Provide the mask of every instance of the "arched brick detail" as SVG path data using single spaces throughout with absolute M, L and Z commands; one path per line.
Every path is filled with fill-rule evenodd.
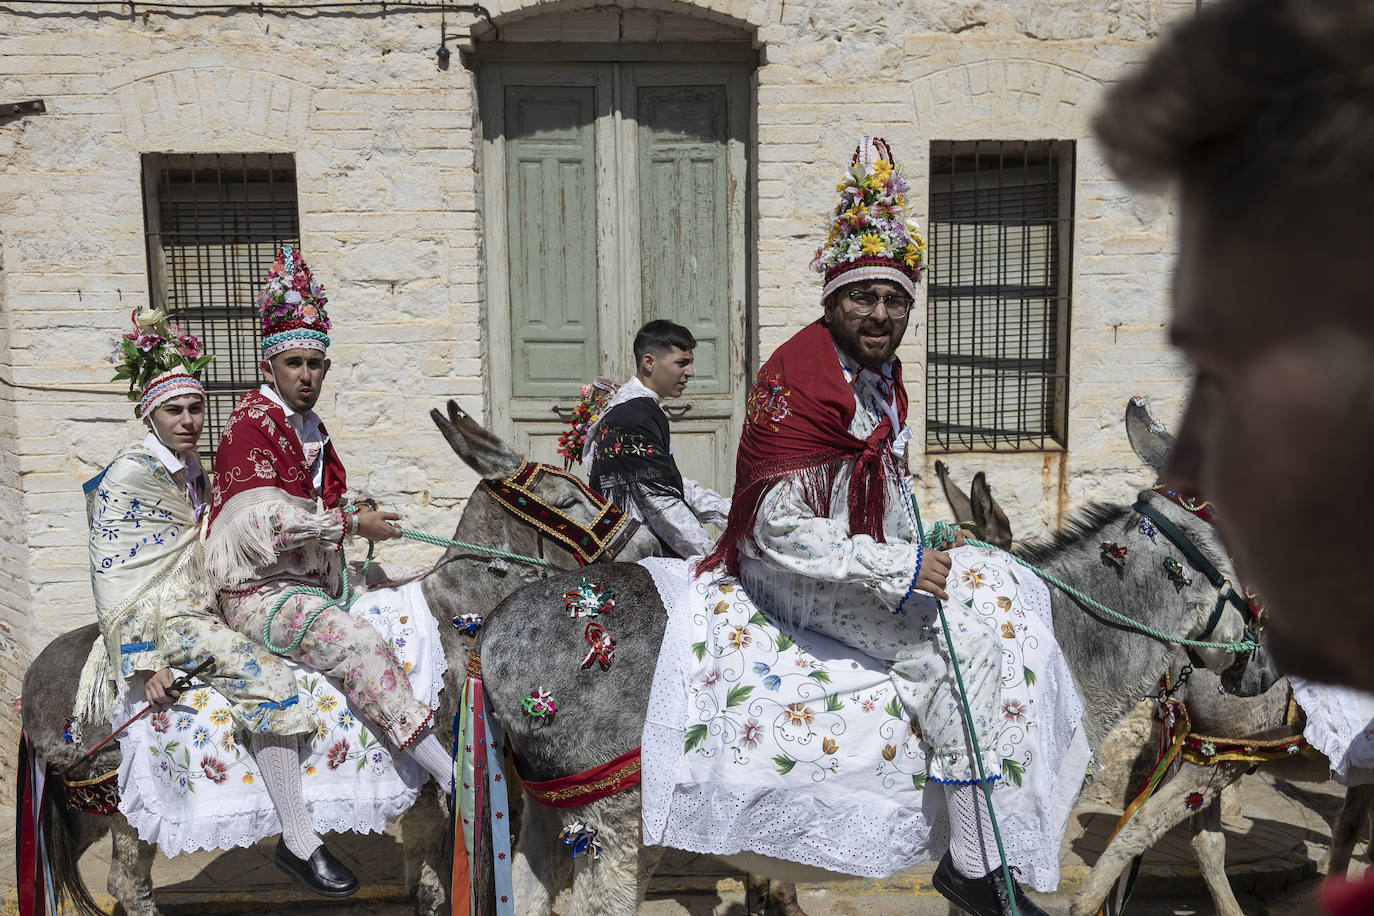
M 130 64 L 105 76 L 106 87 L 118 102 L 128 143 L 139 150 L 201 151 L 223 149 L 270 151 L 298 148 L 307 131 L 313 111 L 316 87 L 323 82 L 323 75 L 307 67 L 285 67 L 280 59 L 267 57 L 245 62 L 240 54 L 221 60 L 200 50 L 189 50 Z
M 664 14 L 704 19 L 739 32 L 738 39 L 754 39 L 763 22 L 769 4 L 747 0 L 705 0 L 699 3 L 686 3 L 675 0 L 644 0 L 623 4 L 608 4 L 601 0 L 499 0 L 489 5 L 495 25 L 500 28 L 540 17 L 553 17 L 571 13 L 588 14 L 600 13 L 622 19 Z M 485 20 L 479 20 L 472 25 L 471 34 L 474 39 L 489 39 L 494 36 Z M 575 34 L 568 34 L 560 40 L 579 40 Z M 589 40 L 604 40 L 599 36 L 590 36 Z M 631 36 L 626 36 L 626 40 L 638 40 Z
M 1011 136 L 1014 132 L 1028 138 L 1044 136 L 1047 125 L 1053 125 L 1055 135 L 1087 136 L 1089 122 L 1103 88 L 1103 82 L 1089 73 L 1060 64 L 1018 56 L 939 65 L 913 80 L 911 87 L 915 127 L 920 135 L 950 139 L 974 139 L 990 135 Z

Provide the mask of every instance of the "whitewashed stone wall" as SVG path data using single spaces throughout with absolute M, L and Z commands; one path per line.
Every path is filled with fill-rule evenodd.
M 48 113 L 0 123 L 0 659 L 0 700 L 19 694 L 23 668 L 52 635 L 92 618 L 80 482 L 99 470 L 120 443 L 140 435 L 119 388 L 110 384 L 110 345 L 134 305 L 148 300 L 139 155 L 146 152 L 292 152 L 296 157 L 303 250 L 331 296 L 334 365 L 320 407 L 349 466 L 351 484 L 403 509 L 410 527 L 446 533 L 475 481 L 432 427 L 427 411 L 451 396 L 477 417 L 485 415 L 482 279 L 473 75 L 454 58 L 448 71 L 437 70 L 438 15 L 336 16 L 79 16 L 50 9 L 34 16 L 0 12 L 0 102 L 42 97 Z M 1069 447 L 1065 452 L 954 456 L 949 459 L 962 482 L 983 467 L 1020 535 L 1045 533 L 1090 499 L 1122 497 L 1149 478 L 1127 449 L 1120 421 L 1127 396 L 1146 394 L 1166 421 L 1178 416 L 1184 368 L 1163 344 L 1174 219 L 1169 200 L 1131 196 L 1109 176 L 1090 137 L 1089 120 L 1104 90 L 1171 20 L 1192 14 L 1191 0 L 1040 2 L 710 0 L 698 6 L 659 0 L 603 6 L 501 0 L 490 7 L 506 41 L 718 41 L 750 36 L 761 57 L 757 78 L 757 354 L 761 360 L 816 311 L 816 277 L 807 270 L 840 171 L 861 132 L 887 136 L 918 190 L 924 186 L 930 139 L 1071 139 L 1078 140 Z M 923 333 L 915 331 L 904 349 L 914 404 L 921 404 Z M 0 773 L 11 769 L 17 723 L 0 714 Z M 929 515 L 944 516 L 928 456 L 923 469 Z M 387 557 L 422 562 L 433 552 L 410 544 L 385 547 Z M 456 23 L 471 40 L 492 37 L 485 23 Z M 911 195 L 922 224 L 925 194 Z

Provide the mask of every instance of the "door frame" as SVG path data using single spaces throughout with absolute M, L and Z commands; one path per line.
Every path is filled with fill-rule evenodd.
M 638 265 L 639 249 L 630 250 L 625 243 L 638 244 L 638 216 L 622 221 L 599 218 L 604 214 L 627 211 L 620 196 L 636 185 L 615 174 L 614 161 L 630 164 L 632 176 L 637 173 L 637 156 L 624 121 L 623 91 L 626 80 L 619 68 L 596 67 L 601 64 L 672 63 L 687 65 L 749 63 L 742 94 L 748 107 L 732 115 L 743 146 L 729 155 L 740 168 L 744 198 L 739 207 L 730 207 L 731 230 L 739 230 L 744 247 L 738 271 L 731 269 L 729 296 L 733 321 L 729 361 L 740 374 L 743 389 L 732 396 L 740 413 L 756 368 L 757 282 L 756 141 L 758 52 L 749 42 L 609 43 L 497 42 L 480 42 L 463 60 L 473 70 L 477 104 L 474 115 L 480 215 L 482 298 L 480 331 L 485 342 L 482 358 L 488 428 L 514 444 L 517 418 L 513 406 L 512 323 L 508 269 L 509 252 L 506 243 L 507 213 L 502 65 L 519 63 L 522 73 L 532 72 L 531 61 L 552 65 L 585 64 L 597 91 L 595 141 L 599 149 L 615 149 L 615 157 L 596 156 L 597 244 L 597 286 L 602 302 L 638 302 L 640 279 L 627 261 Z M 626 378 L 634 366 L 628 343 L 633 328 L 628 327 L 624 310 L 602 308 L 598 315 L 598 352 L 601 373 Z M 732 467 L 733 442 L 724 444 L 721 460 Z M 720 419 L 738 428 L 741 417 Z

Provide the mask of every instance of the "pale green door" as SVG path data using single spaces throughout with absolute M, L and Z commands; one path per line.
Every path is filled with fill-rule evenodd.
M 632 337 L 642 322 L 664 316 L 687 326 L 697 339 L 697 376 L 681 399 L 667 403 L 679 465 L 687 476 L 729 492 L 747 380 L 746 334 L 748 329 L 746 196 L 749 71 L 746 65 L 691 65 L 600 62 L 562 65 L 494 64 L 481 67 L 483 158 L 488 275 L 489 383 L 495 429 L 536 460 L 556 462 L 556 439 L 583 383 L 602 373 L 623 380 L 633 368 Z

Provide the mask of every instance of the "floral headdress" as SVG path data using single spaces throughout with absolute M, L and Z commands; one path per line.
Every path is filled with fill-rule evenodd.
M 262 339 L 262 355 L 265 359 L 290 349 L 313 349 L 325 351 L 330 342 L 326 333 L 331 327 L 325 308 L 327 300 L 322 286 L 315 282 L 308 266 L 294 246 L 283 246 L 265 278 L 264 288 L 255 301 L 261 317 Z
M 111 381 L 129 380 L 129 400 L 136 402 L 135 416 L 145 417 L 157 406 L 170 398 L 194 392 L 204 398 L 205 390 L 198 376 L 214 357 L 205 354 L 200 339 L 183 331 L 178 325 L 168 323 L 166 314 L 162 310 L 135 308 L 131 314 L 133 329 L 118 339 L 123 359 Z
M 825 278 L 822 299 L 846 284 L 864 280 L 887 280 L 902 286 L 912 297 L 925 269 L 925 241 L 915 223 L 905 221 L 907 181 L 898 172 L 889 145 L 881 138 L 863 136 L 855 152 L 850 170 L 836 188 L 841 197 L 831 216 L 827 241 L 818 248 L 811 266 Z
M 572 414 L 566 422 L 569 428 L 559 435 L 557 453 L 564 457 L 564 469 L 569 470 L 575 464 L 584 460 L 587 430 L 601 417 L 607 404 L 620 386 L 613 380 L 599 375 L 594 382 L 582 385 L 580 391 L 581 400 L 572 410 Z

